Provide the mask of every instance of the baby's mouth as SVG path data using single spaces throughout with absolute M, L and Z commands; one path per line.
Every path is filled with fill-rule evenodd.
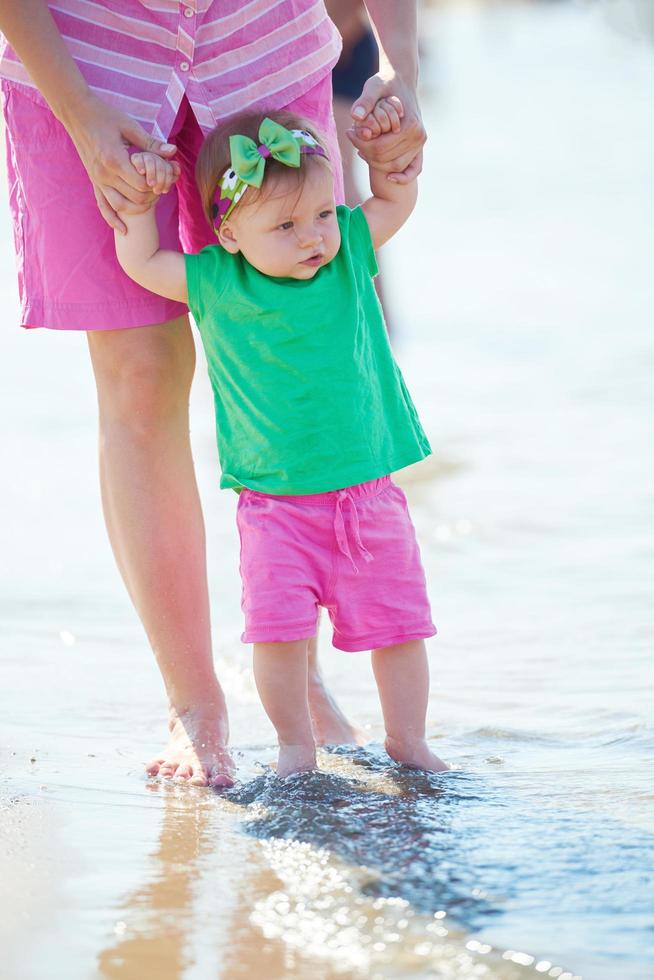
M 302 264 L 313 265 L 311 266 L 318 265 L 322 262 L 323 258 L 322 253 L 315 253 L 315 254 L 302 261 Z

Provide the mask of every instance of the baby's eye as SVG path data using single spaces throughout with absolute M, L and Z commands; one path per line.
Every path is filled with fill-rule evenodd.
M 332 211 L 330 210 L 321 211 L 319 216 L 321 219 L 325 219 L 329 217 L 332 213 Z
M 291 221 L 287 221 L 277 226 L 281 230 L 288 230 L 292 228 L 293 226 L 293 222 Z

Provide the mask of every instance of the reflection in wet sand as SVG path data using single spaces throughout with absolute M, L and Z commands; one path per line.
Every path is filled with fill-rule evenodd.
M 150 788 L 164 796 L 162 825 L 159 846 L 151 858 L 149 880 L 127 897 L 123 908 L 118 910 L 124 916 L 116 925 L 117 939 L 114 945 L 101 951 L 98 958 L 98 969 L 100 976 L 114 980 L 134 980 L 147 976 L 155 976 L 160 980 L 179 980 L 193 959 L 187 944 L 194 931 L 194 905 L 199 884 L 202 860 L 213 848 L 214 842 L 209 833 L 210 815 L 204 800 L 189 794 L 182 800 L 168 787 L 151 784 Z
M 239 866 L 237 830 L 234 809 L 208 791 L 198 791 L 152 782 L 147 789 L 160 796 L 163 810 L 159 843 L 148 862 L 147 878 L 142 885 L 129 893 L 117 908 L 116 940 L 98 954 L 98 976 L 110 980 L 144 980 L 145 976 L 163 980 L 178 980 L 193 975 L 193 968 L 200 967 L 203 976 L 242 977 L 290 978 L 284 942 L 261 942 L 261 930 L 249 915 L 258 895 L 273 893 L 281 883 L 265 861 L 245 860 Z M 253 851 L 252 845 L 246 841 L 246 849 Z

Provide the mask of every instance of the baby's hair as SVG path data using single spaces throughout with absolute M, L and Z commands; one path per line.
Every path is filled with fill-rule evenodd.
M 201 147 L 196 164 L 196 180 L 204 212 L 209 224 L 213 227 L 214 193 L 219 182 L 230 165 L 231 159 L 229 140 L 230 136 L 237 134 L 249 137 L 258 143 L 258 129 L 266 116 L 289 130 L 298 129 L 306 131 L 326 150 L 324 139 L 306 119 L 285 111 L 258 111 L 240 114 L 217 126 L 208 136 Z M 243 199 L 248 205 L 265 196 L 281 175 L 295 180 L 297 187 L 303 183 L 308 169 L 318 166 L 330 166 L 326 158 L 316 154 L 302 153 L 299 168 L 289 167 L 269 156 L 266 160 L 264 180 L 260 188 L 249 187 Z M 232 209 L 232 214 L 240 206 L 240 202 Z

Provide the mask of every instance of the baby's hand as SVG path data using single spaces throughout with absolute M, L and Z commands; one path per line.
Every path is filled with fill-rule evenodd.
M 370 139 L 391 132 L 399 132 L 404 111 L 401 101 L 397 96 L 379 99 L 375 105 L 372 112 L 363 119 L 355 124 L 355 133 L 359 138 Z
M 131 162 L 139 174 L 145 177 L 148 185 L 156 195 L 167 193 L 180 176 L 181 170 L 180 166 L 176 161 L 166 160 L 152 152 L 143 151 L 131 154 Z

